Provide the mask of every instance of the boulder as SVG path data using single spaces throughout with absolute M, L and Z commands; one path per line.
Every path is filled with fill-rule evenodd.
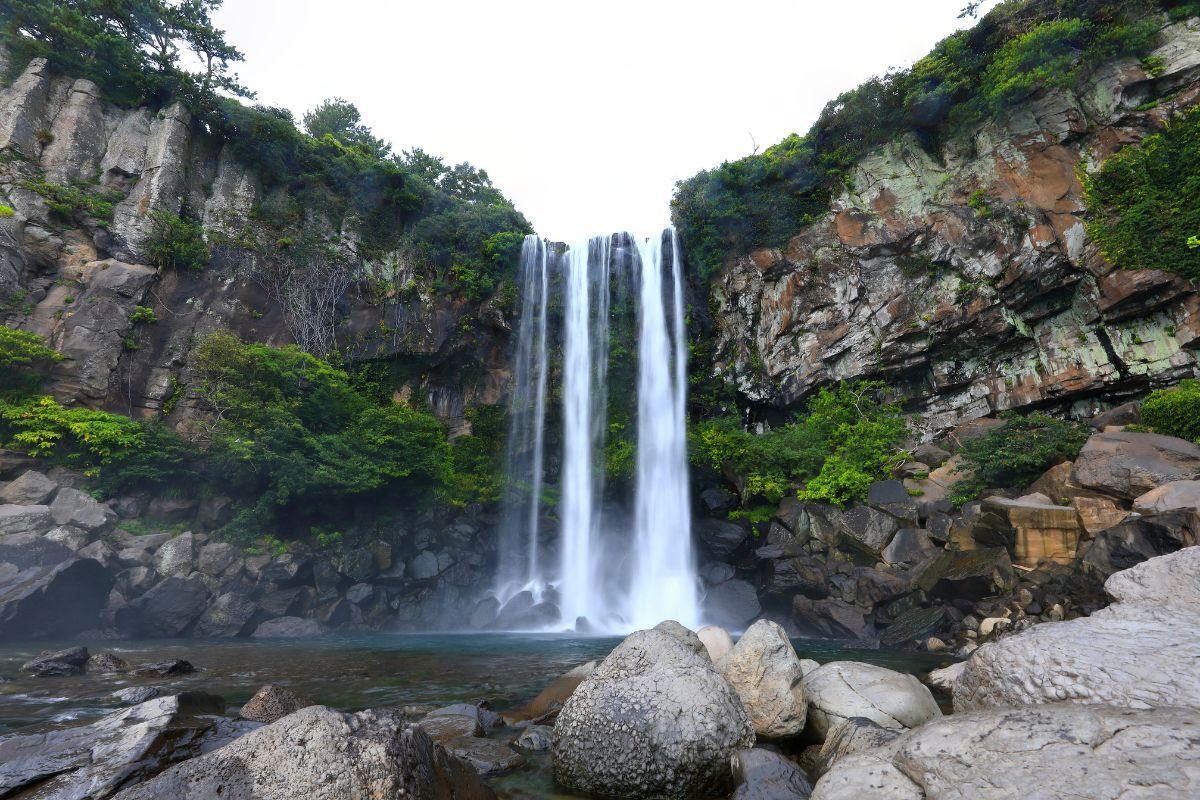
M 426 580 L 435 577 L 439 572 L 439 566 L 437 556 L 432 551 L 426 550 L 420 553 L 409 563 L 408 574 L 413 580 Z
M 853 716 L 866 718 L 886 728 L 913 728 L 942 715 L 930 691 L 916 677 L 870 664 L 847 661 L 835 661 L 824 664 L 803 677 L 801 688 L 808 702 L 808 715 L 813 731 L 823 739 L 832 727 Z
M 703 600 L 704 617 L 711 620 L 715 623 L 732 630 L 741 630 L 761 612 L 761 606 L 756 589 L 753 584 L 741 579 L 732 579 L 709 589 Z
M 172 576 L 163 580 L 144 594 L 117 610 L 114 620 L 117 630 L 123 634 L 135 638 L 176 638 L 184 635 L 206 610 L 211 595 L 205 583 L 197 577 L 187 578 Z
M 1121 523 L 1129 516 L 1128 512 L 1120 508 L 1113 500 L 1106 498 L 1098 498 L 1077 496 L 1071 499 L 1071 505 L 1074 509 L 1081 529 L 1080 536 L 1094 536 L 1102 531 Z
M 212 800 L 293 800 L 300 795 L 307 800 L 343 800 L 347 798 L 411 797 L 432 800 L 491 800 L 493 793 L 484 785 L 475 771 L 437 746 L 418 726 L 405 726 L 401 713 L 373 709 L 347 715 L 322 706 L 311 706 L 251 732 L 214 751 L 189 759 L 151 780 L 119 793 L 115 800 Z
M 982 501 L 979 517 L 973 529 L 974 539 L 978 544 L 1005 547 L 1013 557 L 1013 563 L 1023 566 L 1034 567 L 1044 560 L 1059 563 L 1069 563 L 1075 558 L 1080 526 L 1075 509 L 1067 506 L 1058 506 L 1045 502 L 1043 498 L 1022 498 L 1014 500 L 1001 497 L 989 497 Z
M 72 525 L 88 531 L 104 531 L 111 527 L 117 518 L 116 513 L 106 505 L 99 502 L 85 492 L 72 488 L 63 488 L 58 491 L 49 507 L 52 517 L 57 525 Z
M 799 734 L 804 728 L 806 716 L 806 702 L 800 686 L 803 672 L 799 659 L 782 627 L 768 620 L 759 620 L 749 627 L 731 650 L 716 662 L 717 669 L 731 684 L 746 707 L 757 736 L 768 739 L 785 738 Z
M 808 778 L 798 765 L 775 752 L 758 747 L 736 751 L 731 758 L 731 769 L 737 787 L 730 800 L 807 800 L 813 790 Z
M 78 527 L 67 525 L 54 527 L 43 538 L 61 545 L 73 551 L 77 552 L 91 543 L 91 534 Z
M 535 752 L 549 751 L 553 743 L 553 727 L 541 725 L 531 725 L 526 727 L 514 741 L 517 746 L 523 749 Z
M 737 523 L 723 520 L 705 518 L 695 521 L 694 526 L 695 533 L 706 548 L 712 555 L 719 559 L 727 557 L 739 548 L 750 538 L 751 534 L 747 528 Z
M 196 570 L 213 577 L 221 577 L 241 560 L 242 552 L 237 547 L 226 542 L 211 542 L 201 547 L 196 562 Z
M 1137 497 L 1132 505 L 1134 511 L 1145 515 L 1149 515 L 1184 509 L 1200 511 L 1200 479 L 1170 482 Z
M 47 503 L 58 488 L 58 484 L 39 471 L 29 469 L 20 476 L 0 489 L 0 502 L 8 504 L 27 505 L 39 505 Z
M 1127 402 L 1098 413 L 1089 420 L 1090 426 L 1096 430 L 1102 431 L 1106 428 L 1112 426 L 1125 426 L 1141 423 L 1141 404 L 1136 402 Z
M 20 670 L 36 677 L 57 677 L 71 675 L 79 675 L 84 673 L 89 659 L 89 654 L 86 647 L 77 647 L 58 651 L 44 651 L 35 658 L 23 664 Z
M 911 564 L 921 560 L 937 549 L 925 531 L 913 528 L 904 528 L 899 530 L 882 553 L 882 560 L 888 564 Z
M 495 740 L 470 736 L 461 736 L 450 740 L 443 745 L 447 751 L 460 760 L 473 767 L 480 774 L 486 776 L 499 775 L 521 767 L 526 763 L 524 757 L 504 744 Z
M 457 738 L 462 737 L 483 736 L 483 730 L 477 717 L 461 714 L 445 714 L 436 716 L 428 716 L 416 723 L 436 742 L 443 744 Z
M 502 717 L 482 704 L 457 703 L 435 709 L 428 713 L 426 717 L 445 716 L 468 716 L 477 720 L 484 731 L 502 727 L 504 723 Z
M 496 598 L 490 596 L 479 601 L 469 617 L 468 626 L 478 630 L 489 628 L 496 622 L 500 607 L 500 601 Z
M 910 495 L 902 481 L 898 480 L 875 481 L 869 488 L 866 501 L 867 505 L 886 512 L 902 520 L 915 524 L 918 517 L 916 499 Z
M 134 668 L 133 674 L 140 677 L 160 678 L 167 677 L 172 677 L 194 673 L 196 668 L 188 661 L 181 659 L 173 659 L 165 661 L 145 663 Z
M 26 534 L 43 535 L 55 526 L 54 518 L 48 506 L 42 505 L 18 505 L 9 504 L 0 506 L 0 537 L 6 537 L 11 535 Z
M 11 565 L 21 570 L 37 566 L 49 566 L 73 559 L 76 554 L 69 548 L 45 537 L 30 533 L 24 533 L 0 538 L 0 561 Z
M 91 655 L 87 660 L 86 671 L 90 674 L 118 674 L 128 672 L 131 666 L 126 660 L 111 653 L 102 652 Z
M 269 724 L 301 709 L 316 705 L 313 701 L 296 693 L 284 686 L 276 684 L 265 684 L 241 708 L 239 716 L 244 719 Z
M 1048 622 L 988 643 L 974 651 L 953 685 L 955 711 L 1061 702 L 1114 705 L 1142 709 L 1177 705 L 1200 709 L 1200 681 L 1195 680 L 1195 665 L 1200 662 L 1200 635 L 1192 625 L 1181 625 L 1179 621 L 1200 616 L 1200 548 L 1191 547 L 1173 554 L 1157 557 L 1108 578 L 1104 588 L 1114 603 L 1086 617 L 1059 622 Z
M 977 800 L 1022 800 L 1033 797 L 1049 800 L 1074 800 L 1078 798 L 1191 798 L 1200 793 L 1200 713 L 1187 709 L 1140 711 L 1099 706 L 1053 705 L 956 714 L 940 718 L 907 732 L 882 747 L 844 758 L 836 763 L 815 785 L 812 800 L 919 800 L 962 797 Z
M 896 517 L 872 507 L 863 505 L 858 505 L 851 508 L 842 516 L 839 529 L 842 548 L 858 552 L 877 561 L 900 527 L 900 522 Z
M 825 773 L 842 758 L 883 746 L 899 737 L 902 733 L 900 729 L 885 728 L 871 720 L 859 717 L 852 717 L 839 723 L 828 732 L 816 755 L 812 768 L 812 776 L 818 778 Z
M 241 592 L 231 591 L 218 596 L 205 610 L 192 631 L 192 636 L 198 638 L 221 638 L 247 636 L 254 628 L 254 622 L 259 610 L 255 602 Z
M 264 621 L 255 628 L 252 638 L 300 638 L 320 635 L 325 632 L 323 626 L 315 620 L 290 616 L 286 616 Z
M 802 634 L 820 638 L 849 639 L 865 642 L 872 641 L 877 633 L 870 619 L 870 612 L 856 605 L 834 598 L 814 600 L 799 594 L 792 598 L 792 615 Z
M 195 537 L 191 532 L 185 532 L 163 543 L 154 554 L 153 565 L 156 571 L 165 576 L 186 576 L 194 570 Z
M 152 519 L 170 525 L 188 522 L 195 514 L 198 504 L 194 499 L 182 496 L 175 497 L 156 497 L 149 504 L 146 510 L 146 515 Z
M 131 705 L 139 704 L 151 699 L 162 696 L 164 692 L 162 688 L 153 686 L 134 686 L 112 692 L 111 696 L 122 704 Z
M 150 778 L 175 762 L 192 757 L 198 753 L 205 734 L 214 727 L 211 715 L 224 711 L 220 698 L 201 693 L 185 693 L 151 700 L 110 714 L 89 725 L 29 734 L 11 734 L 0 738 L 0 795 L 7 797 L 27 787 L 32 790 L 29 796 L 62 800 L 109 797 L 122 788 Z
M 73 559 L 49 566 L 32 566 L 6 579 L 0 579 L 0 640 L 27 640 L 66 636 L 96 627 L 113 585 L 113 577 L 100 563 L 92 559 Z
M 712 486 L 700 492 L 700 499 L 708 513 L 717 517 L 723 517 L 735 508 L 738 503 L 736 496 L 719 486 Z
M 1072 472 L 1073 480 L 1081 486 L 1131 500 L 1159 486 L 1175 481 L 1200 479 L 1200 445 L 1176 438 L 1152 433 L 1116 432 L 1096 434 L 1090 437 L 1075 462 Z
M 578 792 L 611 797 L 647 796 L 682 797 L 715 793 L 730 782 L 730 757 L 735 750 L 754 745 L 753 726 L 736 692 L 704 656 L 698 655 L 682 641 L 662 631 L 646 630 L 629 635 L 569 697 L 556 722 L 552 753 L 555 777 L 561 784 Z
M 656 625 L 653 629 L 670 635 L 682 642 L 696 654 L 708 660 L 709 658 L 707 649 L 696 633 L 684 626 L 676 620 L 664 620 Z
M 597 665 L 597 661 L 589 661 L 572 669 L 555 679 L 532 700 L 515 713 L 507 716 L 510 722 L 515 722 L 541 718 L 550 713 L 558 711 L 583 680 L 593 673 Z
M 731 636 L 726 629 L 713 625 L 709 625 L 700 628 L 696 635 L 704 646 L 711 661 L 715 664 L 723 656 L 733 649 L 734 644 Z
M 933 468 L 937 468 L 946 462 L 951 457 L 951 453 L 933 443 L 923 443 L 915 448 L 912 452 L 912 457 L 918 461 L 927 464 Z
M 1120 570 L 1130 568 L 1148 559 L 1200 543 L 1200 511 L 1177 510 L 1146 517 L 1135 516 L 1098 534 L 1081 556 L 1079 562 L 1080 570 L 1101 582 Z

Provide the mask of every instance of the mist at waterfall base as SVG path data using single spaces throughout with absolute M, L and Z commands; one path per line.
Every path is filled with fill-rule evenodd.
M 668 229 L 652 237 L 636 237 L 624 232 L 569 245 L 554 244 L 531 235 L 525 239 L 520 260 L 517 335 L 506 456 L 507 482 L 495 591 L 500 608 L 498 628 L 619 633 L 674 619 L 693 629 L 700 624 L 699 588 L 692 545 L 685 420 L 687 346 L 684 317 L 682 256 L 674 230 Z M 608 485 L 606 448 L 632 443 L 633 481 Z

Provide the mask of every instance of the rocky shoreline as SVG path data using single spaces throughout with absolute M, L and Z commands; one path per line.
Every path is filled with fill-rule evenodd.
M 1115 573 L 1104 583 L 1110 606 L 1077 620 L 1040 623 L 976 649 L 967 660 L 925 678 L 853 661 L 817 662 L 799 657 L 780 625 L 761 619 L 737 639 L 715 625 L 693 632 L 672 621 L 629 635 L 606 658 L 568 671 L 522 708 L 494 710 L 487 702 L 377 708 L 348 713 L 314 703 L 283 685 L 267 684 L 232 715 L 224 700 L 199 690 L 159 696 L 127 692 L 129 706 L 82 727 L 0 736 L 0 797 L 285 798 L 303 792 L 321 798 L 495 798 L 494 779 L 548 765 L 560 790 L 583 796 L 620 798 L 659 797 L 805 798 L 1074 797 L 1083 785 L 1091 797 L 1191 798 L 1200 787 L 1200 699 L 1194 674 L 1200 643 L 1192 626 L 1167 623 L 1200 614 L 1200 549 L 1189 547 Z M 25 666 L 33 674 L 58 675 L 85 670 L 166 677 L 191 668 L 187 661 L 138 666 L 78 648 L 44 655 Z M 943 688 L 954 698 L 944 711 L 934 697 Z

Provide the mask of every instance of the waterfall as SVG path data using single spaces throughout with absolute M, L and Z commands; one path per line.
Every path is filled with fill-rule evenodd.
M 691 540 L 691 523 L 687 466 L 685 409 L 687 345 L 683 330 L 682 271 L 677 238 L 671 230 L 670 285 L 664 287 L 663 235 L 638 243 L 641 271 L 639 326 L 638 409 L 634 547 L 635 567 L 631 596 L 630 621 L 634 627 L 649 627 L 666 618 L 695 628 L 699 618 Z
M 594 238 L 564 249 L 527 236 L 522 251 L 519 279 L 521 301 L 515 348 L 508 448 L 508 484 L 496 594 L 502 602 L 526 588 L 536 600 L 557 602 L 561 629 L 584 617 L 589 628 L 614 631 L 651 626 L 668 617 L 695 627 L 699 614 L 692 549 L 686 450 L 686 334 L 684 325 L 682 258 L 673 229 L 641 242 L 626 234 Z M 621 508 L 621 497 L 606 497 L 605 466 L 609 398 L 611 392 L 623 414 L 637 417 L 632 525 L 617 524 L 605 503 Z M 542 549 L 541 500 L 543 484 L 554 488 L 556 479 L 559 497 L 557 559 Z M 547 339 L 561 344 L 561 425 L 547 426 L 548 377 L 555 354 Z M 628 353 L 610 350 L 610 324 L 623 322 L 636 350 L 636 377 Z M 610 386 L 610 358 L 627 377 L 630 385 Z M 558 463 L 545 459 L 546 450 L 562 453 Z M 551 286 L 562 295 L 560 305 L 551 300 Z

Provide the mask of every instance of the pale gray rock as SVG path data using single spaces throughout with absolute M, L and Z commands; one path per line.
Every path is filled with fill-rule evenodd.
M 38 132 L 45 128 L 48 101 L 50 93 L 51 71 L 45 58 L 34 58 L 11 85 L 0 94 L 0 150 L 13 149 L 28 159 L 36 161 L 39 147 Z
M 151 122 L 144 164 L 138 180 L 126 199 L 116 205 L 110 229 L 113 238 L 114 254 L 124 260 L 143 261 L 143 248 L 153 228 L 152 212 L 159 211 L 178 213 L 186 187 L 186 168 L 191 140 L 191 116 L 181 103 L 177 103 L 159 112 Z
M 91 534 L 80 528 L 70 525 L 62 525 L 54 528 L 45 534 L 45 538 L 77 552 L 88 546 L 91 542 Z
M 804 729 L 806 718 L 806 702 L 801 686 L 803 667 L 782 626 L 768 620 L 759 620 L 746 630 L 732 650 L 716 662 L 717 669 L 731 684 L 745 705 L 757 735 L 767 739 L 778 739 L 797 735 Z
M 59 490 L 49 508 L 56 525 L 71 525 L 89 531 L 105 531 L 116 521 L 116 514 L 106 505 L 99 502 L 90 495 L 77 489 L 66 487 Z
M 28 470 L 0 489 L 0 501 L 7 504 L 28 505 L 39 505 L 47 503 L 58 488 L 58 484 L 39 471 L 33 470 Z
M 90 725 L 32 734 L 12 734 L 0 738 L 0 794 L 7 797 L 26 787 L 37 787 L 29 796 L 59 800 L 84 800 L 111 796 L 121 788 L 149 778 L 174 763 L 197 754 L 204 735 L 212 726 L 210 715 L 222 713 L 220 698 L 200 693 L 185 694 L 156 698 L 110 714 Z
M 218 231 L 232 237 L 240 232 L 258 200 L 260 192 L 255 176 L 236 161 L 230 146 L 226 145 L 221 151 L 217 161 L 217 172 L 212 184 L 211 192 L 204 206 L 203 223 L 206 230 Z
M 0 538 L 12 535 L 29 534 L 41 535 L 46 533 L 55 526 L 55 522 L 49 507 L 44 505 L 18 505 L 9 504 L 0 506 Z
M 439 570 L 437 557 L 432 551 L 426 550 L 418 554 L 409 564 L 408 575 L 415 580 L 425 580 L 436 576 Z
M 444 714 L 425 717 L 416 723 L 436 742 L 445 743 L 457 738 L 465 736 L 483 736 L 483 730 L 477 717 L 463 714 Z
M 1200 617 L 1200 548 L 1194 547 L 1157 557 L 1109 577 L 1104 587 L 1114 603 L 1085 618 L 1038 624 L 1029 629 L 986 644 L 974 651 L 953 684 L 955 711 L 1062 702 L 1111 705 L 1142 709 L 1175 706 L 1200 709 L 1200 682 L 1195 679 L 1195 665 L 1200 662 L 1200 638 L 1194 626 L 1179 622 Z
M 434 800 L 487 800 L 494 796 L 473 770 L 441 749 L 418 726 L 405 727 L 402 714 L 375 709 L 347 715 L 322 706 L 310 706 L 244 735 L 221 748 L 181 763 L 147 782 L 121 792 L 115 800 L 209 800 L 217 796 L 229 800 L 334 800 L 407 797 Z
M 801 688 L 809 704 L 808 716 L 812 729 L 822 738 L 837 724 L 852 717 L 864 717 L 886 728 L 913 728 L 942 715 L 927 686 L 911 675 L 897 672 L 879 666 L 849 661 L 836 661 L 824 664 L 803 677 Z
M 196 569 L 204 574 L 216 577 L 221 577 L 240 560 L 242 553 L 237 547 L 226 542 L 211 542 L 200 548 L 196 564 Z
M 697 636 L 706 648 L 710 659 L 715 664 L 723 656 L 733 649 L 734 643 L 730 633 L 721 626 L 709 625 L 703 627 L 697 632 Z
M 813 778 L 819 778 L 841 759 L 885 745 L 900 736 L 903 731 L 892 728 L 885 728 L 871 720 L 859 717 L 852 717 L 839 723 L 829 730 L 823 743 L 820 747 L 813 766 Z
M 696 654 L 704 658 L 708 658 L 708 651 L 695 632 L 692 631 L 675 620 L 665 620 L 655 625 L 654 630 L 666 633 L 674 637 L 683 643 Z
M 1200 480 L 1172 481 L 1137 497 L 1133 503 L 1133 510 L 1144 515 L 1149 515 L 1184 509 L 1200 510 Z
M 251 598 L 240 592 L 232 591 L 219 595 L 206 610 L 197 622 L 191 636 L 198 638 L 238 637 L 246 635 L 253 626 L 253 621 L 259 609 Z
M 134 705 L 139 704 L 163 695 L 164 691 L 161 687 L 147 686 L 132 686 L 120 690 L 114 691 L 112 697 L 122 703 L 130 705 Z
M 522 730 L 514 742 L 517 746 L 529 751 L 538 752 L 547 751 L 551 749 L 553 742 L 553 727 L 541 725 L 530 725 Z
M 191 532 L 185 532 L 163 543 L 156 552 L 153 559 L 153 565 L 156 571 L 165 576 L 177 575 L 182 576 L 189 574 L 194 570 L 195 539 Z
M 473 767 L 480 774 L 486 776 L 497 775 L 509 772 L 524 765 L 525 761 L 524 757 L 504 744 L 495 740 L 471 736 L 461 736 L 445 742 L 444 746 L 449 753 Z
M 1176 481 L 1200 478 L 1200 445 L 1176 438 L 1152 433 L 1113 432 L 1096 434 L 1090 437 L 1074 463 L 1072 477 L 1075 482 L 1086 488 L 1102 491 L 1115 496 L 1133 499 L 1162 485 Z
M 152 115 L 148 108 L 143 107 L 124 113 L 109 139 L 107 149 L 101 162 L 102 184 L 125 189 L 140 175 L 145 165 Z
M 844 758 L 835 764 L 815 785 L 812 800 L 1027 800 L 1128 799 L 1183 800 L 1200 794 L 1200 713 L 1191 709 L 1163 709 L 1140 711 L 1108 707 L 1061 704 L 958 714 L 939 718 L 906 733 L 882 747 Z
M 50 130 L 52 138 L 41 154 L 41 163 L 48 181 L 60 184 L 69 184 L 77 182 L 90 183 L 98 173 L 99 165 L 105 151 L 105 122 L 99 88 L 91 81 L 84 78 L 74 82 L 64 104 L 55 116 Z
M 575 791 L 612 797 L 648 796 L 683 797 L 716 792 L 730 783 L 730 757 L 734 751 L 754 745 L 753 726 L 736 692 L 706 659 L 677 638 L 658 630 L 645 630 L 630 635 L 577 688 L 564 705 L 556 721 L 552 753 L 556 780 Z

